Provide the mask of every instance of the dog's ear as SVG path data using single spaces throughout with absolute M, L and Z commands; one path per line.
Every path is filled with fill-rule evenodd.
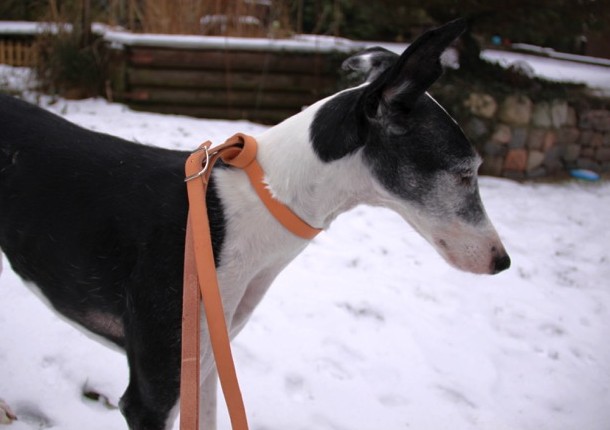
M 392 67 L 388 69 L 372 82 L 367 89 L 367 115 L 375 116 L 380 114 L 379 110 L 396 106 L 409 109 L 416 101 L 442 74 L 442 67 L 440 61 L 440 57 L 443 52 L 466 28 L 466 21 L 462 19 L 457 19 L 425 33 L 413 42 L 404 52 Z
M 341 68 L 345 71 L 350 71 L 357 75 L 364 77 L 364 82 L 371 82 L 378 78 L 380 74 L 396 63 L 400 55 L 381 47 L 371 47 L 348 58 L 343 62 Z

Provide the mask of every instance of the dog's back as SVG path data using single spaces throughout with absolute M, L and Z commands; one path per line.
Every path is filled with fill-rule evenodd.
M 115 137 L 83 129 L 37 107 L 8 96 L 0 96 L 0 246 L 19 275 L 40 288 L 51 303 L 59 312 L 123 347 L 122 318 L 129 295 L 138 291 L 125 291 L 126 281 L 135 286 L 134 277 L 142 276 L 138 271 L 138 264 L 150 253 L 157 253 L 160 262 L 165 258 L 175 259 L 167 273 L 155 273 L 150 275 L 163 278 L 175 289 L 175 283 L 180 281 L 180 260 L 186 208 L 182 169 L 186 154 L 132 143 Z M 168 238 L 154 242 L 166 244 L 168 249 L 157 249 L 146 237 Z M 155 295 L 155 284 L 149 283 L 150 293 Z

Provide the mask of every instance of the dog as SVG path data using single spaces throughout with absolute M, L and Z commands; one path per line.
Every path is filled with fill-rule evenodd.
M 126 352 L 131 376 L 119 406 L 131 430 L 160 430 L 172 428 L 179 401 L 183 253 L 187 207 L 183 168 L 188 153 L 145 146 L 104 134 L 85 130 L 37 107 L 7 96 L 0 96 L 0 247 L 16 273 L 41 294 L 58 313 Z M 345 61 L 345 68 L 366 75 L 366 82 L 320 101 L 258 136 L 258 160 L 265 171 L 265 181 L 273 195 L 313 227 L 326 228 L 337 216 L 361 203 L 394 209 L 454 267 L 473 273 L 494 274 L 508 268 L 511 261 L 484 209 L 478 192 L 477 171 L 482 161 L 458 125 L 426 91 L 441 74 L 440 54 L 464 31 L 464 21 L 457 20 L 423 34 L 399 56 L 383 49 L 370 49 Z M 286 230 L 270 214 L 254 192 L 244 172 L 221 164 L 214 170 L 206 197 L 216 266 L 231 338 L 238 334 L 278 273 L 309 244 Z M 202 329 L 201 378 L 202 399 L 200 428 L 215 429 L 216 373 L 206 330 Z

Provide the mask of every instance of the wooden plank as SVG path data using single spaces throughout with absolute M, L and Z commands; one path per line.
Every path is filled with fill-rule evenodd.
M 36 61 L 35 50 L 35 46 L 30 40 L 12 39 L 0 39 L 0 64 L 5 64 L 22 67 L 29 67 L 34 66 Z
M 337 79 L 324 76 L 266 74 L 242 72 L 233 72 L 229 73 L 219 72 L 175 70 L 164 69 L 160 70 L 129 68 L 127 72 L 128 87 L 147 86 L 153 86 L 175 88 L 197 88 L 227 90 L 246 90 L 303 92 L 318 95 L 329 94 L 336 90 Z
M 32 41 L 30 44 L 29 58 L 28 62 L 30 67 L 34 67 L 37 65 L 38 61 L 38 55 L 37 57 L 38 47 L 36 41 Z
M 217 119 L 225 119 L 236 120 L 243 119 L 266 124 L 276 124 L 293 115 L 299 112 L 299 110 L 279 109 L 261 109 L 253 110 L 234 108 L 229 108 L 198 106 L 168 105 L 156 104 L 128 103 L 132 109 L 159 113 L 185 115 L 204 118 Z M 205 139 L 204 135 L 201 139 Z
M 133 87 L 129 92 L 124 94 L 124 99 L 138 101 L 144 103 L 155 103 L 189 105 L 194 105 L 214 107 L 239 107 L 252 109 L 259 108 L 269 108 L 276 109 L 280 108 L 299 109 L 304 106 L 314 103 L 319 98 L 314 95 L 306 93 L 293 93 L 266 91 L 242 91 L 176 89 L 148 87 Z
M 318 74 L 337 73 L 341 62 L 348 56 L 344 55 L 301 54 L 286 52 L 221 51 L 215 50 L 173 50 L 156 48 L 131 47 L 129 51 L 129 61 L 131 65 L 159 68 L 165 68 L 246 71 L 252 72 L 263 71 L 274 73 L 297 73 Z
M 157 112 L 181 114 L 211 118 L 246 119 L 270 124 L 278 122 L 300 111 L 302 106 L 310 104 L 325 96 L 333 93 L 339 89 L 339 67 L 346 54 L 340 53 L 305 53 L 240 51 L 177 49 L 132 46 L 123 51 L 124 57 L 113 62 L 113 87 L 116 97 L 127 101 L 134 108 Z
M 128 90 L 127 79 L 127 63 L 124 51 L 117 50 L 109 50 L 107 75 L 110 82 L 110 88 L 111 98 L 115 99 L 115 93 L 118 98 Z
M 23 48 L 23 44 L 19 43 L 15 43 L 15 65 L 19 66 L 23 66 L 24 62 L 24 57 L 23 52 L 24 52 Z
M 7 42 L 6 48 L 7 59 L 7 63 L 10 65 L 14 65 L 13 43 L 11 40 L 10 40 L 8 41 Z

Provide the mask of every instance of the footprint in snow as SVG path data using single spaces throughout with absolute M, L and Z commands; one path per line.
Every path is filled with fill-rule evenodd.
M 565 335 L 566 331 L 564 328 L 556 324 L 552 323 L 545 323 L 540 326 L 539 329 L 540 330 L 546 334 L 553 337 L 560 337 L 564 335 Z
M 54 424 L 50 418 L 43 413 L 37 405 L 27 402 L 23 402 L 15 406 L 15 415 L 17 420 L 21 422 L 29 425 L 34 429 L 39 429 L 41 430 L 54 427 Z
M 288 397 L 294 401 L 301 403 L 307 400 L 312 398 L 311 393 L 307 390 L 304 378 L 300 375 L 296 374 L 290 374 L 285 376 L 284 385 L 285 390 Z
M 342 303 L 338 303 L 337 306 L 345 310 L 352 316 L 358 319 L 368 319 L 379 322 L 384 322 L 385 319 L 381 312 L 377 311 L 373 307 L 366 303 L 355 305 L 348 302 L 344 302 Z
M 442 395 L 445 399 L 455 404 L 467 406 L 469 408 L 476 409 L 477 405 L 472 401 L 464 394 L 460 391 L 451 387 L 441 386 L 443 385 L 437 385 L 436 388 Z
M 385 407 L 400 407 L 409 404 L 409 401 L 404 397 L 400 395 L 396 394 L 385 394 L 378 397 L 378 401 Z
M 353 378 L 353 375 L 348 371 L 339 363 L 329 358 L 322 358 L 317 361 L 316 366 L 318 372 L 328 375 L 333 378 L 339 380 L 349 380 Z

